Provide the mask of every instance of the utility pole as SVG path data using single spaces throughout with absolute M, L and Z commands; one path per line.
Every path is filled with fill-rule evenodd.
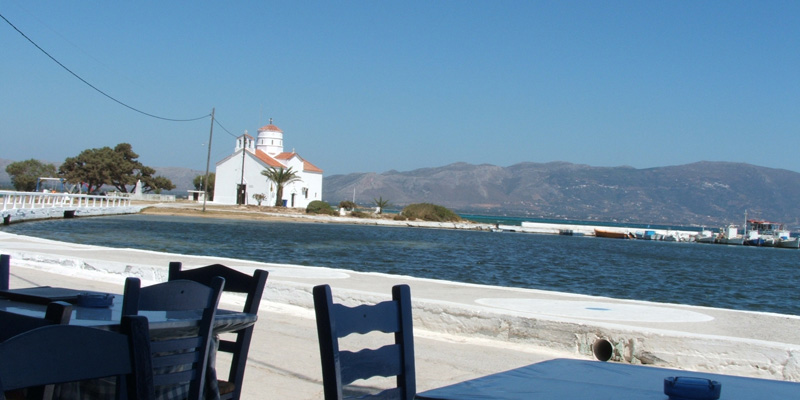
M 237 192 L 237 195 L 243 191 L 244 191 L 244 195 L 242 199 L 242 205 L 246 205 L 247 201 L 246 196 L 246 190 L 244 190 L 244 174 L 245 162 L 246 148 L 247 132 L 246 130 L 242 137 L 242 158 L 241 177 L 239 189 Z
M 214 120 L 215 108 L 212 108 L 211 119 L 210 135 L 209 135 L 207 159 L 206 171 L 204 179 L 204 193 L 203 206 L 202 211 L 205 212 L 206 210 L 206 202 L 208 195 L 208 188 L 209 168 L 211 152 L 211 148 L 213 133 Z

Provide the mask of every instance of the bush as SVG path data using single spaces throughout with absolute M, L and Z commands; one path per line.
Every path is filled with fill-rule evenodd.
M 443 222 L 456 222 L 461 221 L 461 217 L 454 212 L 442 206 L 426 203 L 418 203 L 406 206 L 401 213 L 404 216 L 409 219 L 418 219 L 426 221 Z
M 335 215 L 335 212 L 332 207 L 328 203 L 323 201 L 316 200 L 309 203 L 306 209 L 306 213 L 312 214 L 316 214 Z
M 392 218 L 393 220 L 398 221 L 404 221 L 408 219 L 408 218 L 401 214 L 395 214 Z
M 356 218 L 371 218 L 371 215 L 365 212 L 361 211 L 355 211 L 351 212 L 350 216 Z
M 342 208 L 348 211 L 352 211 L 356 209 L 357 205 L 357 204 L 351 201 L 341 201 L 339 204 L 339 208 Z

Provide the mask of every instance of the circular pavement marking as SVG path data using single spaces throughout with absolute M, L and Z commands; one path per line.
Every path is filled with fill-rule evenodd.
M 350 275 L 346 273 L 338 271 L 312 268 L 286 268 L 277 267 L 273 268 L 267 268 L 271 277 L 276 277 L 291 278 L 324 279 L 346 279 L 350 277 Z
M 570 300 L 526 299 L 514 298 L 483 298 L 476 300 L 477 304 L 520 312 L 552 316 L 584 319 L 635 322 L 706 322 L 714 319 L 713 317 L 699 312 L 667 307 L 592 301 Z

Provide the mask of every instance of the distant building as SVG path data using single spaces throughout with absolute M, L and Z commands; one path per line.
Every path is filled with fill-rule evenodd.
M 285 207 L 304 208 L 312 201 L 322 199 L 322 191 L 323 171 L 303 158 L 293 150 L 289 152 L 284 152 L 283 141 L 283 131 L 273 124 L 270 118 L 270 123 L 258 129 L 258 137 L 255 139 L 246 133 L 237 138 L 234 153 L 216 163 L 216 172 L 213 203 L 224 204 L 257 204 L 253 194 L 265 194 L 262 206 L 273 206 L 276 201 L 276 185 L 260 173 L 271 167 L 289 169 L 296 172 L 300 180 L 289 184 L 284 187 L 282 199 Z

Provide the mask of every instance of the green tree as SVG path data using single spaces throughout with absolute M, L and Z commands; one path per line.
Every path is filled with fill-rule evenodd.
M 70 183 L 77 184 L 83 183 L 87 185 L 87 192 L 92 193 L 96 192 L 105 184 L 111 181 L 110 169 L 113 168 L 114 159 L 113 150 L 107 146 L 102 148 L 90 149 L 82 151 L 77 157 L 68 157 L 59 168 L 59 174 Z
M 56 177 L 57 173 L 54 164 L 46 164 L 34 159 L 30 159 L 25 161 L 15 162 L 10 164 L 6 167 L 6 171 L 10 176 L 15 190 L 20 191 L 35 191 L 38 177 Z
M 149 178 L 143 181 L 143 192 L 147 193 L 152 191 L 159 194 L 163 191 L 168 191 L 174 189 L 176 186 L 172 183 L 170 179 L 162 176 L 158 176 L 151 178 Z
M 143 191 L 149 191 L 163 189 L 170 190 L 175 186 L 166 178 L 154 176 L 155 172 L 153 168 L 145 166 L 137 160 L 139 155 L 132 151 L 132 145 L 125 143 L 120 143 L 113 149 L 107 147 L 83 150 L 77 157 L 68 157 L 59 169 L 59 174 L 69 182 L 77 184 L 82 182 L 88 184 L 90 193 L 98 190 L 105 184 L 113 185 L 119 191 L 127 193 L 128 187 L 136 184 L 138 180 L 142 180 L 143 186 Z
M 208 189 L 206 191 L 210 197 L 208 198 L 212 200 L 215 184 L 215 173 L 211 172 L 208 176 Z M 193 180 L 193 185 L 195 189 L 199 191 L 203 190 L 203 184 L 205 175 L 197 175 Z
M 291 167 L 287 168 L 289 169 L 271 167 L 270 168 L 262 171 L 261 174 L 266 177 L 270 181 L 274 183 L 276 187 L 276 200 L 275 207 L 281 207 L 282 205 L 283 190 L 286 185 L 297 181 L 301 181 L 301 179 L 297 174 L 294 170 L 293 172 Z
M 389 200 L 386 200 L 382 199 L 382 195 L 381 197 L 372 200 L 378 209 L 377 212 L 378 214 L 382 214 L 384 208 L 391 206 Z

